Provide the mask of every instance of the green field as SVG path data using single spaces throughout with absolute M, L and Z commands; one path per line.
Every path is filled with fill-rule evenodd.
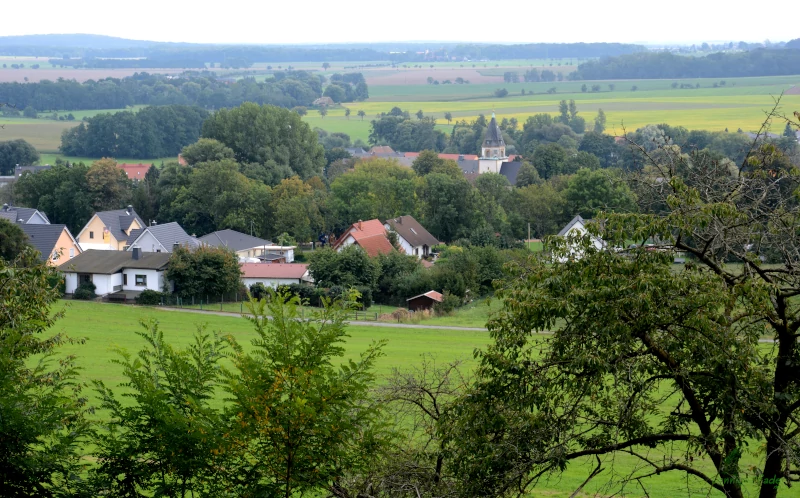
M 489 115 L 494 110 L 499 118 L 516 118 L 521 126 L 530 115 L 538 113 L 557 114 L 558 101 L 574 99 L 582 116 L 590 123 L 598 109 L 602 108 L 607 116 L 607 133 L 618 134 L 649 124 L 666 123 L 691 129 L 754 131 L 758 128 L 777 97 L 794 85 L 800 86 L 800 76 L 751 78 L 727 78 L 724 86 L 712 87 L 722 79 L 672 80 L 629 80 L 594 82 L 512 83 L 488 83 L 456 85 L 383 85 L 370 87 L 370 99 L 365 102 L 346 103 L 341 107 L 331 109 L 324 119 L 312 109 L 304 119 L 313 126 L 332 132 L 336 131 L 350 134 L 352 139 L 368 139 L 369 121 L 396 106 L 413 113 L 421 109 L 426 116 L 435 117 L 441 130 L 449 133 L 455 121 L 475 119 L 479 114 Z M 781 108 L 788 114 L 800 108 L 800 95 L 784 95 Z M 700 88 L 686 89 L 672 89 L 674 81 L 681 83 L 701 84 Z M 506 88 L 510 94 L 504 98 L 494 98 L 493 93 L 496 88 Z M 585 84 L 590 88 L 595 84 L 601 85 L 600 92 L 582 92 L 580 87 Z M 449 125 L 444 119 L 445 112 L 451 112 L 454 121 Z M 355 115 L 362 109 L 367 114 L 363 121 Z M 344 115 L 344 106 L 352 110 L 349 120 Z M 546 93 L 549 88 L 556 88 L 556 94 Z
M 255 334 L 248 321 L 241 317 L 179 312 L 122 305 L 72 301 L 63 301 L 58 304 L 59 308 L 66 306 L 66 317 L 55 324 L 54 331 L 62 331 L 73 338 L 86 338 L 86 343 L 63 346 L 59 352 L 75 354 L 84 380 L 101 380 L 112 387 L 123 381 L 120 366 L 110 362 L 120 347 L 134 353 L 143 346 L 143 342 L 134 332 L 140 329 L 139 320 L 157 319 L 167 340 L 175 346 L 188 345 L 197 326 L 205 325 L 207 329 L 231 335 L 247 348 Z M 490 340 L 487 332 L 455 330 L 426 329 L 421 324 L 419 328 L 390 328 L 363 326 L 350 326 L 346 347 L 346 357 L 353 358 L 375 340 L 386 339 L 385 355 L 377 364 L 379 379 L 385 378 L 395 368 L 406 369 L 420 363 L 422 354 L 433 354 L 440 363 L 458 358 L 466 359 L 468 368 L 474 365 L 473 350 L 487 346 Z M 580 485 L 594 466 L 594 460 L 588 459 L 580 462 L 573 462 L 563 474 L 540 484 L 530 496 L 567 497 Z M 708 494 L 707 486 L 691 477 L 688 481 L 681 473 L 666 473 L 645 481 L 651 497 L 673 497 L 688 485 L 692 494 Z M 619 477 L 633 470 L 635 463 L 632 456 L 607 457 L 603 464 L 608 470 L 585 488 L 586 493 L 579 496 L 606 496 L 614 492 L 601 486 L 613 476 Z M 478 301 L 461 310 L 453 317 L 443 317 L 438 323 L 473 325 L 500 305 L 493 299 L 488 306 L 485 301 Z M 639 486 L 629 486 L 624 496 L 645 496 Z M 747 496 L 755 493 L 755 488 L 749 481 L 746 485 Z M 649 451 L 650 459 L 661 460 L 658 451 Z

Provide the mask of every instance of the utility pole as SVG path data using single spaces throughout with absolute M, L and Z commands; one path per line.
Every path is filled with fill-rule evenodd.
M 528 240 L 530 244 L 531 236 L 531 232 L 530 223 L 528 223 Z

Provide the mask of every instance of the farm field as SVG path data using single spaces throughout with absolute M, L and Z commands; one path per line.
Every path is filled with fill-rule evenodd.
M 198 325 L 205 324 L 207 331 L 216 330 L 223 334 L 231 334 L 247 348 L 255 335 L 249 323 L 244 318 L 178 312 L 121 305 L 71 301 L 61 301 L 57 308 L 67 306 L 66 316 L 55 325 L 53 331 L 62 331 L 73 338 L 87 338 L 84 344 L 67 345 L 59 349 L 59 354 L 75 354 L 82 371 L 83 381 L 98 379 L 115 388 L 122 379 L 120 366 L 110 362 L 116 357 L 115 350 L 123 348 L 134 354 L 143 346 L 143 341 L 134 332 L 140 329 L 139 320 L 156 319 L 168 342 L 176 346 L 187 346 Z M 386 339 L 385 356 L 378 361 L 377 368 L 379 379 L 385 378 L 393 368 L 408 368 L 419 363 L 423 354 L 432 353 L 440 363 L 459 358 L 467 360 L 467 367 L 475 365 L 472 354 L 474 349 L 486 346 L 490 340 L 487 332 L 425 329 L 423 324 L 418 328 L 385 328 L 362 326 L 350 326 L 346 346 L 346 358 L 354 357 L 374 340 Z M 530 496 L 568 497 L 584 480 L 596 463 L 591 459 L 570 464 L 565 473 L 540 483 Z M 685 477 L 678 473 L 666 473 L 646 481 L 647 490 L 652 497 L 671 497 L 686 485 L 690 486 L 692 495 L 709 493 L 707 485 L 692 478 L 687 482 Z M 614 492 L 601 486 L 611 476 L 622 476 L 634 469 L 633 457 L 624 457 L 606 458 L 602 465 L 607 468 L 602 478 L 590 482 L 581 496 L 607 495 Z M 624 495 L 631 497 L 644 496 L 644 492 L 636 486 L 630 486 Z M 746 495 L 753 495 L 756 489 L 747 481 Z M 658 451 L 649 451 L 649 458 L 660 461 Z M 745 456 L 741 464 L 746 465 L 749 457 Z M 481 304 L 477 303 L 474 309 L 479 311 Z M 470 314 L 483 312 L 467 310 Z
M 369 101 L 342 104 L 352 110 L 349 120 L 344 115 L 344 107 L 332 108 L 324 119 L 312 110 L 304 119 L 312 125 L 330 132 L 344 132 L 350 134 L 352 139 L 368 139 L 370 120 L 396 106 L 413 113 L 421 109 L 425 115 L 436 118 L 441 131 L 449 133 L 457 120 L 471 121 L 481 114 L 488 115 L 494 110 L 499 118 L 516 118 L 521 126 L 530 115 L 538 113 L 557 114 L 558 101 L 574 99 L 581 114 L 590 123 L 599 108 L 603 108 L 607 118 L 607 133 L 618 134 L 649 124 L 665 123 L 691 129 L 756 131 L 763 120 L 764 113 L 772 108 L 775 99 L 794 85 L 800 86 L 800 76 L 726 79 L 724 86 L 719 86 L 720 80 L 699 79 L 690 81 L 695 85 L 699 83 L 702 87 L 690 89 L 672 89 L 673 80 L 631 80 L 592 82 L 572 82 L 496 84 L 370 86 Z M 800 95 L 783 95 L 782 108 L 789 114 L 800 107 Z M 505 88 L 510 92 L 507 98 L 494 98 L 493 93 L 496 88 Z M 589 87 L 599 83 L 600 92 L 581 92 L 581 86 L 585 84 Z M 445 112 L 451 112 L 454 121 L 449 125 L 444 119 Z M 367 112 L 363 122 L 356 115 L 359 110 Z M 546 94 L 547 88 L 557 88 L 556 94 Z M 689 82 L 677 80 L 678 84 Z

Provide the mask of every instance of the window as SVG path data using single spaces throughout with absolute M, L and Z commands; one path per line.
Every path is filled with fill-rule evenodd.
M 128 281 L 127 274 L 123 274 L 123 285 L 126 286 L 128 285 Z
M 73 258 L 75 254 L 75 250 L 74 248 L 70 248 L 69 253 L 69 257 L 72 258 Z
M 145 275 L 137 275 L 139 274 L 135 275 L 135 285 L 138 286 L 146 286 L 147 284 L 147 276 Z
M 89 238 L 92 239 L 94 238 L 94 233 L 95 232 L 91 231 L 89 233 Z

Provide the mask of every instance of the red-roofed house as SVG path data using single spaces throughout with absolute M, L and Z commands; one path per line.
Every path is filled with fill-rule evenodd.
M 377 219 L 360 221 L 350 226 L 333 244 L 333 249 L 339 251 L 351 245 L 359 245 L 370 257 L 374 257 L 380 254 L 386 254 L 390 252 L 394 249 L 387 237 L 386 230 L 383 224 Z
M 428 292 L 407 299 L 407 303 L 408 309 L 414 311 L 427 309 L 431 309 L 437 303 L 441 303 L 443 299 L 443 295 L 441 293 L 434 291 L 428 291 Z
M 118 166 L 120 168 L 125 172 L 129 179 L 134 180 L 143 180 L 145 176 L 151 165 L 145 164 L 120 163 Z
M 308 283 L 314 282 L 308 271 L 308 265 L 304 264 L 282 263 L 241 263 L 240 267 L 242 271 L 242 281 L 248 288 L 252 285 L 259 282 L 269 287 L 275 288 L 280 285 L 286 285 Z
M 472 154 L 461 154 L 439 153 L 438 156 L 440 159 L 457 161 L 462 160 L 477 160 L 480 158 L 476 155 Z M 407 158 L 411 158 L 416 159 L 420 154 L 420 152 L 407 152 L 403 154 Z

